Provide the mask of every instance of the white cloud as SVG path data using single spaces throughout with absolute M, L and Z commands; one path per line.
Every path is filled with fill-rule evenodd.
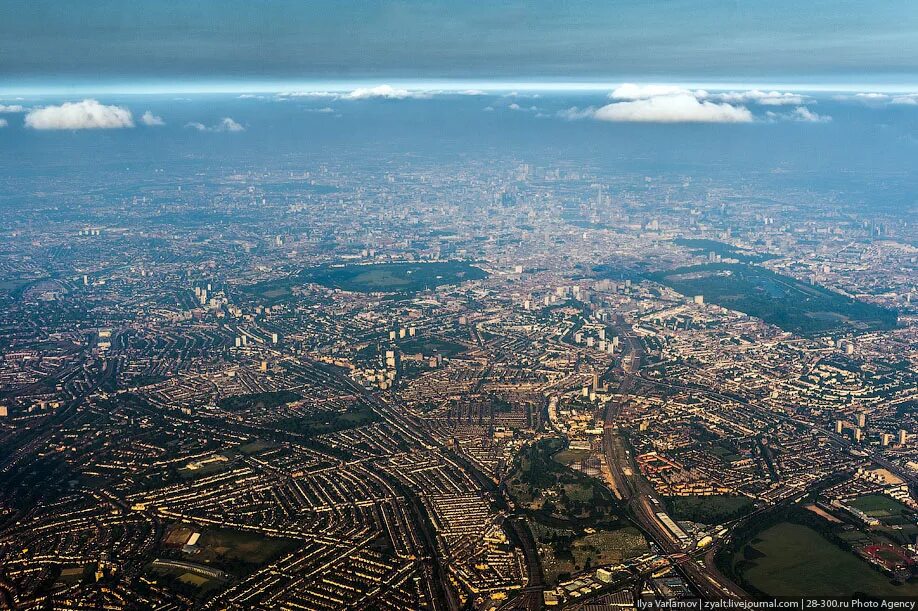
M 325 90 L 309 91 L 288 91 L 275 94 L 277 100 L 287 100 L 293 98 L 327 98 L 335 100 L 352 100 L 385 99 L 397 100 L 410 99 L 429 99 L 435 96 L 486 96 L 487 92 L 476 89 L 454 90 L 432 89 L 413 89 L 397 88 L 387 84 L 382 84 L 374 86 L 356 88 L 350 91 L 329 91 Z
M 237 132 L 244 131 L 245 128 L 240 124 L 233 120 L 232 118 L 226 117 L 220 122 L 218 131 L 224 131 Z
M 831 121 L 832 117 L 828 115 L 820 115 L 803 106 L 799 106 L 789 113 L 780 113 L 770 112 L 766 113 L 767 119 L 771 121 L 791 121 L 817 123 L 826 123 Z
M 512 103 L 507 106 L 508 109 L 513 111 L 528 112 L 537 112 L 541 109 L 534 105 L 526 106 L 522 106 L 516 103 Z
M 890 94 L 875 92 L 863 92 L 852 95 L 837 95 L 834 99 L 841 101 L 856 101 L 868 106 L 879 107 L 890 105 L 918 105 L 918 93 L 912 93 Z
M 639 97 L 633 100 L 609 104 L 598 109 L 593 113 L 593 117 L 598 120 L 618 122 L 641 122 L 674 123 L 686 122 L 703 123 L 741 123 L 753 121 L 753 115 L 747 108 L 726 103 L 716 103 L 699 99 L 690 92 L 684 91 L 677 93 L 668 93 L 647 97 Z M 628 90 L 624 94 L 645 96 L 646 91 Z
M 286 92 L 280 92 L 276 94 L 276 97 L 280 99 L 306 97 L 331 98 L 339 98 L 342 94 L 326 91 L 290 91 Z
M 28 112 L 25 118 L 25 125 L 30 128 L 42 130 L 67 130 L 129 128 L 134 126 L 133 117 L 131 111 L 125 107 L 104 105 L 93 99 L 86 99 L 80 102 L 70 102 L 55 106 L 48 106 L 34 109 Z
M 748 90 L 750 91 L 737 91 L 714 94 L 709 94 L 708 98 L 731 103 L 748 103 L 752 102 L 769 106 L 792 105 L 799 105 L 803 104 L 805 100 L 804 96 L 795 93 L 774 91 Z
M 803 106 L 797 106 L 791 114 L 792 118 L 797 121 L 810 122 L 817 122 L 822 123 L 831 121 L 833 117 L 826 115 L 821 115 L 814 112 Z
M 864 93 L 857 93 L 855 96 L 857 99 L 874 101 L 875 100 L 884 101 L 889 100 L 890 96 L 883 93 L 868 92 Z
M 523 93 L 516 91 L 511 91 L 501 96 L 507 98 L 529 98 L 536 99 L 541 98 L 541 94 L 529 92 Z
M 556 113 L 557 116 L 563 119 L 570 121 L 593 118 L 597 109 L 592 106 L 581 108 L 575 106 L 567 109 L 561 110 Z
M 151 111 L 147 110 L 141 117 L 141 121 L 144 125 L 149 126 L 164 126 L 165 124 L 164 120 L 160 116 L 154 115 Z
M 909 94 L 897 96 L 892 99 L 891 104 L 900 105 L 918 105 L 918 94 Z
M 676 85 L 660 84 L 649 84 L 645 85 L 630 83 L 624 83 L 613 90 L 609 95 L 609 99 L 624 101 L 635 101 L 664 96 L 691 95 L 700 100 L 713 100 L 735 104 L 756 103 L 764 105 L 798 105 L 803 103 L 804 97 L 798 94 L 787 92 L 754 90 L 711 93 L 702 89 L 693 90 Z
M 23 112 L 26 110 L 24 106 L 16 104 L 17 105 L 6 105 L 0 104 L 0 113 L 18 113 Z
M 8 125 L 8 121 L 5 119 L 0 119 L 0 128 L 6 127 Z
M 360 100 L 376 98 L 393 99 L 422 98 L 428 98 L 431 94 L 430 92 L 395 88 L 389 85 L 380 85 L 375 87 L 363 88 L 358 88 L 342 96 L 343 99 L 352 100 Z
M 305 109 L 306 112 L 327 114 L 328 113 L 334 113 L 335 109 L 331 107 L 325 106 L 327 107 Z
M 208 126 L 199 122 L 189 122 L 185 127 L 190 128 L 203 132 L 240 132 L 246 130 L 243 126 L 231 118 L 229 117 L 225 117 L 218 123 L 212 126 Z
M 569 120 L 591 118 L 608 121 L 673 123 L 682 122 L 715 123 L 745 123 L 757 119 L 745 105 L 752 104 L 767 106 L 793 105 L 800 106 L 806 102 L 806 97 L 792 92 L 766 91 L 755 89 L 712 93 L 702 89 L 690 89 L 682 86 L 669 84 L 646 84 L 624 83 L 615 88 L 608 96 L 613 102 L 595 110 L 590 108 L 580 109 L 575 107 L 558 112 L 557 116 Z M 795 120 L 813 120 L 795 115 Z

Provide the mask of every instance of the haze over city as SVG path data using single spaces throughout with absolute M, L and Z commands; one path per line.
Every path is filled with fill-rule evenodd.
M 599 609 L 757 607 L 915 608 L 918 574 L 918 271 L 918 10 L 912 2 L 573 1 L 432 2 L 155 1 L 142 3 L 3 0 L 0 17 L 0 609 Z

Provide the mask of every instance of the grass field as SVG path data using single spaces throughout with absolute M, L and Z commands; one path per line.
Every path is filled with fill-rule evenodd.
M 427 338 L 412 338 L 408 340 L 401 340 L 398 344 L 399 349 L 406 354 L 415 354 L 420 353 L 429 356 L 440 354 L 446 357 L 452 357 L 466 351 L 466 347 L 461 344 L 431 337 Z
M 257 534 L 240 531 L 220 529 L 204 530 L 197 544 L 202 551 L 194 557 L 194 562 L 214 565 L 232 571 L 234 567 L 240 564 L 253 565 L 261 565 L 296 547 L 298 542 L 281 539 L 268 538 Z
M 302 396 L 294 392 L 285 390 L 277 391 L 232 396 L 224 398 L 218 401 L 218 406 L 229 411 L 237 411 L 247 409 L 265 410 L 280 406 L 301 399 Z
M 238 446 L 238 451 L 247 455 L 254 455 L 277 446 L 272 442 L 260 439 L 256 439 L 252 441 Z
M 296 417 L 280 420 L 276 423 L 279 428 L 309 436 L 316 436 L 368 425 L 379 420 L 379 416 L 367 405 L 362 403 L 353 405 L 346 411 L 321 411 Z
M 782 522 L 761 532 L 734 557 L 738 572 L 744 581 L 769 596 L 839 596 L 846 597 L 861 593 L 878 596 L 918 597 L 918 584 L 895 585 L 864 561 L 839 547 L 809 527 L 788 522 Z
M 330 265 L 307 269 L 293 275 L 252 285 L 246 288 L 247 292 L 258 296 L 270 303 L 277 303 L 293 297 L 293 288 L 308 283 L 314 283 L 347 291 L 365 293 L 372 292 L 411 293 L 435 288 L 440 285 L 453 284 L 488 277 L 487 272 L 466 262 L 460 261 L 439 262 L 356 264 L 334 266 Z
M 182 574 L 178 577 L 179 581 L 198 587 L 202 587 L 207 584 L 210 580 L 203 576 L 188 572 Z
M 66 567 L 61 570 L 58 580 L 67 584 L 72 584 L 79 583 L 87 571 L 88 567 L 82 566 L 78 566 L 74 567 Z
M 214 579 L 176 567 L 152 566 L 149 571 L 157 580 L 171 589 L 178 589 L 184 594 L 195 597 L 204 597 L 225 587 L 225 582 L 218 579 Z
M 568 449 L 557 452 L 553 457 L 555 461 L 563 465 L 568 466 L 577 462 L 590 456 L 591 452 L 588 450 L 573 450 Z
M 675 520 L 686 520 L 708 524 L 719 524 L 741 516 L 753 509 L 753 504 L 751 500 L 743 496 L 717 495 L 709 496 L 681 496 L 667 497 L 666 501 Z
M 707 264 L 656 273 L 650 277 L 685 295 L 703 295 L 706 301 L 760 318 L 785 330 L 805 335 L 819 334 L 842 329 L 888 329 L 896 326 L 897 316 L 895 311 L 853 299 L 821 287 L 808 284 L 757 265 L 735 264 Z
M 907 507 L 895 500 L 889 497 L 881 495 L 866 495 L 858 498 L 848 503 L 853 507 L 862 511 L 868 515 L 874 517 L 881 518 L 900 515 L 909 511 Z
M 482 270 L 465 262 L 452 262 L 418 263 L 401 263 L 362 265 L 349 265 L 338 267 L 324 267 L 310 272 L 311 281 L 327 286 L 354 292 L 416 292 L 421 290 L 432 289 L 443 284 L 457 284 L 464 281 L 484 278 L 488 275 Z

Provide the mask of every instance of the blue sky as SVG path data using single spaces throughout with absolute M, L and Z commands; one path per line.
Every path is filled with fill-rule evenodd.
M 0 85 L 7 90 L 129 89 L 143 85 L 150 89 L 252 88 L 254 83 L 276 86 L 312 81 L 387 82 L 419 80 L 566 82 L 648 82 L 793 84 L 801 88 L 913 89 L 918 81 L 918 3 L 913 0 L 633 0 L 469 1 L 299 0 L 151 0 L 144 2 L 88 0 L 71 3 L 49 0 L 4 0 L 0 5 Z

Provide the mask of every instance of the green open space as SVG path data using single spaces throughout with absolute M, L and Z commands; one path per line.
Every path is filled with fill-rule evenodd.
M 196 546 L 201 549 L 201 553 L 194 557 L 195 562 L 215 565 L 229 572 L 233 572 L 233 568 L 239 564 L 250 565 L 260 565 L 268 562 L 287 552 L 291 551 L 299 545 L 296 541 L 266 537 L 257 533 L 225 529 L 206 529 L 202 534 Z
M 486 272 L 466 262 L 450 261 L 427 263 L 399 263 L 360 265 L 328 266 L 312 270 L 307 274 L 311 281 L 326 286 L 354 292 L 414 292 L 431 289 L 441 285 L 456 284 L 466 281 L 485 278 Z
M 232 396 L 224 398 L 218 401 L 218 406 L 229 411 L 237 411 L 251 409 L 262 410 L 269 409 L 283 405 L 301 399 L 302 396 L 294 392 L 287 390 L 275 391 Z
M 278 446 L 272 442 L 261 439 L 255 439 L 255 440 L 245 443 L 237 447 L 237 450 L 243 454 L 248 455 L 253 455 Z
M 553 456 L 554 460 L 562 465 L 569 466 L 589 457 L 591 453 L 589 450 L 577 449 L 566 449 L 558 452 Z
M 734 570 L 745 584 L 768 596 L 810 597 L 831 596 L 849 597 L 857 595 L 918 597 L 918 584 L 912 583 L 898 585 L 852 553 L 841 548 L 810 527 L 790 522 L 780 522 L 759 533 L 734 555 Z
M 737 264 L 707 264 L 654 273 L 648 277 L 670 287 L 686 296 L 703 295 L 706 301 L 760 318 L 785 330 L 804 335 L 822 334 L 842 330 L 876 330 L 893 328 L 897 323 L 897 312 L 851 298 L 818 286 L 808 284 L 757 265 Z
M 581 531 L 588 527 L 603 530 L 617 529 L 625 525 L 619 518 L 615 502 L 611 494 L 598 480 L 573 470 L 555 458 L 566 447 L 562 438 L 546 438 L 533 443 L 522 450 L 515 461 L 507 482 L 508 490 L 517 505 L 535 520 L 547 526 Z M 562 456 L 561 461 L 570 458 L 569 454 Z
M 551 585 L 555 585 L 572 573 L 594 567 L 612 565 L 643 554 L 649 550 L 648 544 L 642 534 L 635 527 L 627 526 L 611 530 L 604 530 L 586 533 L 548 526 L 530 519 L 530 526 L 537 543 L 546 581 Z
M 287 277 L 264 282 L 250 286 L 245 290 L 271 302 L 278 302 L 291 296 L 293 287 L 307 283 L 314 283 L 351 292 L 369 293 L 374 292 L 401 293 L 413 293 L 446 285 L 485 278 L 488 274 L 483 270 L 465 261 L 445 261 L 441 262 L 394 263 L 329 265 L 307 269 Z
M 200 574 L 182 567 L 153 564 L 147 568 L 151 574 L 158 582 L 179 593 L 195 598 L 200 598 L 212 594 L 225 587 L 225 581 Z
M 276 423 L 278 427 L 284 430 L 309 436 L 316 436 L 368 425 L 379 420 L 379 415 L 364 403 L 358 403 L 343 411 L 318 411 L 280 420 Z
M 723 495 L 692 495 L 690 496 L 676 496 L 666 497 L 665 501 L 673 518 L 677 520 L 686 520 L 710 525 L 719 524 L 741 517 L 753 509 L 753 502 L 748 498 L 743 496 Z
M 65 567 L 60 570 L 58 581 L 70 585 L 78 583 L 91 572 L 91 566 L 87 565 L 85 566 L 77 566 Z
M 400 351 L 406 354 L 421 354 L 428 356 L 439 354 L 445 357 L 453 357 L 466 351 L 466 347 L 458 343 L 434 337 L 416 337 L 408 340 L 400 340 L 397 345 Z
M 248 574 L 258 567 L 275 559 L 299 546 L 299 542 L 289 539 L 268 537 L 256 532 L 219 528 L 206 528 L 184 523 L 170 525 L 163 542 L 165 547 L 173 550 L 171 558 L 186 562 L 219 569 L 236 576 Z M 200 536 L 190 552 L 182 551 L 180 556 L 175 556 L 194 532 L 199 532 Z M 187 569 L 173 575 L 178 579 Z
M 856 498 L 848 504 L 872 517 L 882 518 L 902 515 L 910 511 L 905 505 L 889 497 L 882 495 L 867 495 Z

